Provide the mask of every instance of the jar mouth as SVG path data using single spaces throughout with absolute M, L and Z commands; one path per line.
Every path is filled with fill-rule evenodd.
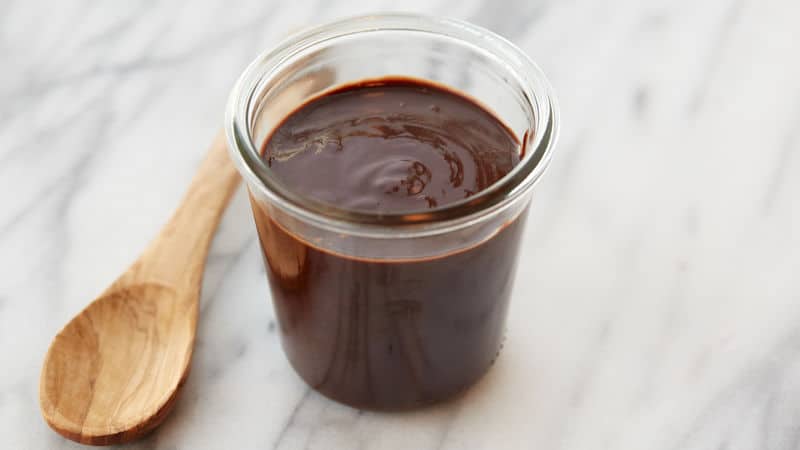
M 375 237 L 422 236 L 452 231 L 478 222 L 504 209 L 529 192 L 541 177 L 549 163 L 558 134 L 558 107 L 550 85 L 541 70 L 525 53 L 499 35 L 464 21 L 411 14 L 383 14 L 349 18 L 310 29 L 291 36 L 274 48 L 263 53 L 248 66 L 233 88 L 226 111 L 225 126 L 230 156 L 251 189 L 260 191 L 275 206 L 294 217 L 334 231 Z M 535 119 L 523 136 L 518 136 L 523 158 L 510 172 L 487 188 L 470 197 L 435 208 L 397 213 L 357 211 L 338 207 L 297 193 L 275 177 L 262 157 L 253 135 L 254 122 L 261 93 L 272 79 L 280 76 L 282 66 L 295 55 L 321 43 L 344 37 L 386 30 L 406 32 L 427 33 L 448 38 L 482 51 L 483 56 L 505 69 L 520 88 L 523 100 L 532 110 Z

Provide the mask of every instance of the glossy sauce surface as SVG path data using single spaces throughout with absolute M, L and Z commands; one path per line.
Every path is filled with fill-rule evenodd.
M 304 241 L 269 216 L 269 208 L 254 198 L 252 202 L 284 348 L 292 365 L 306 382 L 327 396 L 356 407 L 372 409 L 407 409 L 427 404 L 452 396 L 477 381 L 490 367 L 500 349 L 525 212 L 480 244 L 436 257 L 407 260 L 369 260 L 335 253 Z M 346 86 L 306 104 L 290 115 L 266 142 L 263 153 L 276 175 L 297 192 L 353 209 L 383 212 L 401 212 L 441 206 L 478 193 L 507 173 L 519 160 L 517 140 L 498 119 L 469 99 L 429 84 L 387 79 L 380 84 Z
M 503 177 L 519 162 L 518 143 L 512 132 L 487 111 L 472 101 L 458 94 L 432 85 L 404 80 L 390 80 L 345 86 L 312 101 L 289 116 L 266 143 L 263 153 L 275 175 L 298 193 L 348 209 L 363 211 L 400 213 L 442 206 L 474 195 Z

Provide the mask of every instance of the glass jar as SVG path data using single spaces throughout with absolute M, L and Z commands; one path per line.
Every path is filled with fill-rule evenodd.
M 375 15 L 348 19 L 302 32 L 258 57 L 243 73 L 231 95 L 225 122 L 230 154 L 248 187 L 283 345 L 291 365 L 308 384 L 328 397 L 362 409 L 406 409 L 428 404 L 454 395 L 476 382 L 489 368 L 500 350 L 523 226 L 533 188 L 547 166 L 557 136 L 558 114 L 552 91 L 540 69 L 523 52 L 498 35 L 462 21 L 412 15 Z M 260 147 L 283 118 L 308 99 L 344 83 L 396 75 L 427 80 L 458 90 L 495 114 L 518 137 L 521 162 L 502 179 L 474 196 L 441 207 L 400 214 L 352 211 L 296 194 L 275 176 L 260 155 Z

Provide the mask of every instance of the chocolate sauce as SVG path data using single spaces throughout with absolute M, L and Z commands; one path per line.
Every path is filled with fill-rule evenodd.
M 463 96 L 436 86 L 402 79 L 389 79 L 345 86 L 307 104 L 289 116 L 266 143 L 263 154 L 276 176 L 298 193 L 351 210 L 400 213 L 442 206 L 474 195 L 507 174 L 519 161 L 518 142 L 510 130 L 483 108 Z
M 524 213 L 479 245 L 436 257 L 415 259 L 366 259 L 335 253 L 302 240 L 271 218 L 263 204 L 252 201 L 283 342 L 288 358 L 301 377 L 323 394 L 353 406 L 374 409 L 401 409 L 421 406 L 450 396 L 473 384 L 490 367 L 500 349 L 506 313 L 513 280 Z M 508 173 L 520 160 L 518 141 L 499 119 L 468 98 L 434 85 L 408 79 L 388 79 L 345 86 L 308 102 L 287 117 L 264 144 L 263 154 L 275 176 L 296 192 L 339 207 L 366 212 L 402 213 L 440 207 L 478 193 Z

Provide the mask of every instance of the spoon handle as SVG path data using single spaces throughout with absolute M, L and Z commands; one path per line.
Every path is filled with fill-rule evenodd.
M 179 206 L 156 238 L 150 244 L 138 261 L 139 270 L 129 271 L 138 281 L 148 280 L 174 286 L 179 283 L 185 286 L 199 288 L 207 255 L 214 232 L 229 200 L 239 184 L 240 178 L 227 153 L 225 134 L 220 131 L 215 138 L 204 160 L 201 164 Z

